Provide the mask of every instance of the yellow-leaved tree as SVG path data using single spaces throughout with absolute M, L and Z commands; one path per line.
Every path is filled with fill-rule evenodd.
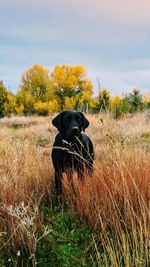
M 34 113 L 34 105 L 35 101 L 33 96 L 29 93 L 24 92 L 20 91 L 16 94 L 16 99 L 17 107 L 21 106 L 22 104 L 24 107 L 24 113 L 25 115 L 29 115 Z
M 17 99 L 20 99 L 21 103 L 24 105 L 25 113 L 29 114 L 34 112 L 34 103 L 38 101 L 45 102 L 49 100 L 53 99 L 54 96 L 52 91 L 53 87 L 52 88 L 51 83 L 50 74 L 48 70 L 42 66 L 38 64 L 35 64 L 30 68 L 25 71 L 22 75 L 22 78 L 20 87 L 17 95 Z
M 16 106 L 17 108 L 16 102 L 15 95 L 13 95 L 13 94 L 9 92 L 8 94 L 7 92 L 7 102 L 6 102 L 4 107 L 5 111 L 5 115 L 8 116 L 12 115 L 12 114 L 16 113 Z
M 93 93 L 93 87 L 91 81 L 88 79 L 86 71 L 84 67 L 79 65 L 75 66 L 63 65 L 57 65 L 51 75 L 52 83 L 55 95 L 58 100 L 61 110 L 62 110 L 68 106 L 70 109 L 71 107 L 77 109 L 81 104 L 80 99 L 86 94 L 87 98 L 87 102 L 92 95 Z M 67 99 L 70 98 L 70 100 Z
M 118 96 L 114 96 L 116 97 L 111 98 L 110 105 L 110 109 L 115 118 L 119 118 L 121 115 L 122 111 L 121 98 Z
M 51 100 L 47 102 L 43 102 L 39 100 L 38 102 L 35 102 L 34 107 L 35 110 L 38 115 L 43 115 L 45 116 L 53 112 L 57 112 L 59 108 L 58 103 L 56 99 L 52 100 Z
M 109 109 L 110 103 L 110 94 L 109 90 L 105 89 L 107 88 L 102 88 L 99 92 L 99 94 L 97 98 L 97 111 L 107 111 Z
M 64 104 L 64 108 L 65 110 L 69 110 L 74 109 L 76 104 L 75 97 L 65 97 Z
M 145 93 L 143 97 L 143 102 L 146 108 L 150 108 L 150 93 Z
M 15 109 L 18 115 L 23 115 L 24 109 L 24 105 L 22 104 L 21 103 L 18 107 L 17 105 Z

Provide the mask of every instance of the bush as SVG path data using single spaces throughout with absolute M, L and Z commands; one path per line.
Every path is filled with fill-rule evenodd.
M 45 116 L 53 112 L 59 111 L 58 110 L 58 104 L 57 100 L 53 100 L 48 102 L 43 102 L 39 101 L 34 104 L 34 108 L 35 110 L 38 115 L 42 115 Z
M 5 87 L 4 86 L 2 81 L 0 81 L 0 117 L 4 117 L 5 113 L 5 104 L 6 104 L 8 100 L 7 99 L 7 91 Z

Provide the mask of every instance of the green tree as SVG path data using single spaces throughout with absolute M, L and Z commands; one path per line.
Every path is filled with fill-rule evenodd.
M 122 114 L 131 113 L 132 109 L 132 104 L 130 103 L 130 99 L 129 95 L 125 94 L 122 98 L 121 103 Z
M 1 80 L 0 82 L 0 116 L 1 118 L 5 116 L 5 104 L 6 104 L 8 100 L 7 99 L 7 93 L 8 95 L 7 90 L 4 86 L 3 82 Z
M 93 93 L 93 87 L 91 82 L 87 77 L 86 71 L 84 67 L 82 66 L 77 66 L 61 65 L 62 66 L 57 65 L 51 75 L 52 81 L 53 86 L 55 95 L 60 105 L 62 111 L 64 109 L 66 102 L 66 98 L 68 99 L 69 98 L 74 99 L 72 103 L 76 102 L 75 104 L 75 108 L 78 108 L 80 105 L 80 100 L 84 93 L 84 95 L 88 95 L 87 100 L 88 102 L 89 95 L 90 97 Z
M 140 90 L 135 88 L 136 89 L 133 89 L 132 93 L 129 94 L 128 102 L 130 103 L 131 107 L 130 113 L 131 112 L 135 112 L 139 111 L 143 109 L 143 105 L 142 96 L 140 93 Z

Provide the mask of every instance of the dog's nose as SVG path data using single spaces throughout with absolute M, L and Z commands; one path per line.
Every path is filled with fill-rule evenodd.
M 79 133 L 79 128 L 76 126 L 75 125 L 72 129 L 74 135 L 78 135 Z

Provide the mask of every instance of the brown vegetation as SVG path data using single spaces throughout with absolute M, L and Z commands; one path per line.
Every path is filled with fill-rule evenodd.
M 77 179 L 76 174 L 74 176 L 74 185 L 76 189 L 76 194 L 74 195 L 67 181 L 66 177 L 64 177 L 64 189 L 66 201 L 75 209 L 79 216 L 81 221 L 88 224 L 93 232 L 93 241 L 95 245 L 96 259 L 100 266 L 121 266 L 147 266 L 149 258 L 149 240 L 150 236 L 149 229 L 150 169 L 150 114 L 146 112 L 122 119 L 118 121 L 113 120 L 109 114 L 101 115 L 89 115 L 90 125 L 87 132 L 93 141 L 95 150 L 95 168 L 93 177 L 86 177 L 82 182 Z M 49 232 L 44 223 L 44 219 L 39 211 L 41 205 L 52 206 L 53 173 L 53 169 L 50 157 L 50 153 L 56 132 L 51 123 L 51 117 L 41 118 L 42 117 L 22 118 L 15 117 L 7 119 L 5 118 L 0 120 L 0 238 L 0 249 L 3 250 L 9 248 L 17 250 L 21 241 L 25 248 L 29 251 L 30 255 L 34 255 L 38 241 Z M 105 256 L 107 259 L 108 265 L 103 265 Z M 124 258 L 124 265 L 119 265 L 123 256 Z

